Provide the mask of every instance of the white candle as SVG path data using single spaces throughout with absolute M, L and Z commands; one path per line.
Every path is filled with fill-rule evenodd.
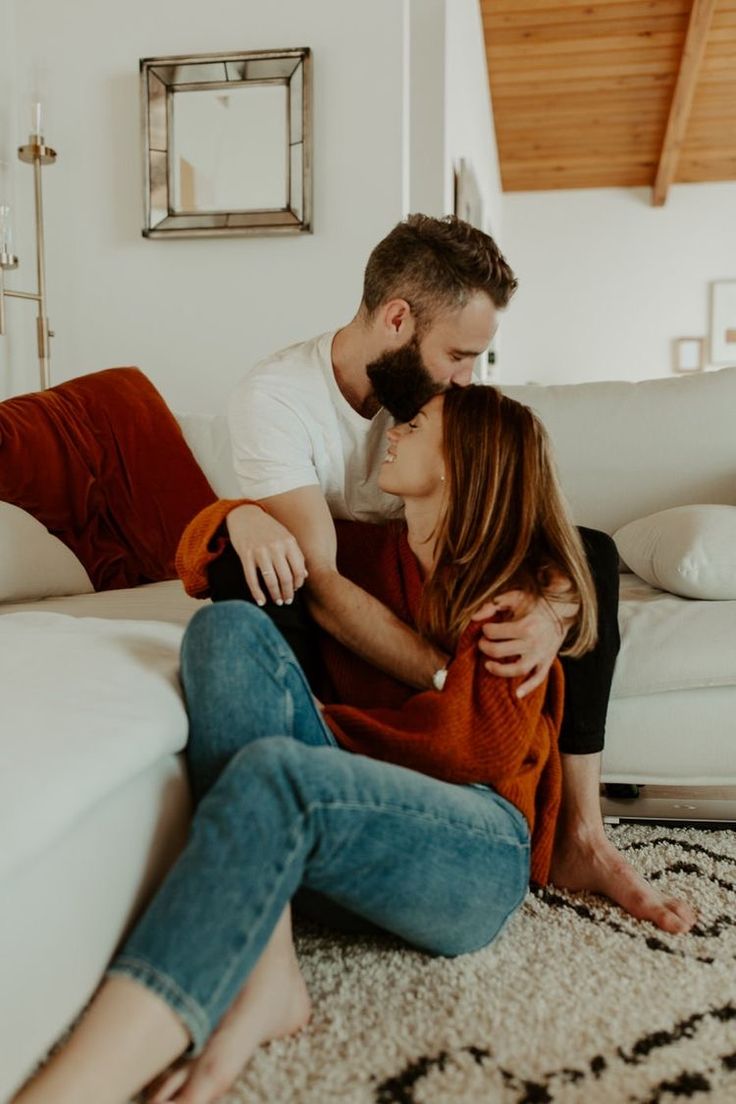
M 11 256 L 13 252 L 13 241 L 11 212 L 12 200 L 12 177 L 8 163 L 0 158 L 0 253 Z
M 31 136 L 35 137 L 41 140 L 43 136 L 43 106 L 40 100 L 34 98 L 31 105 Z
M 7 256 L 13 256 L 13 241 L 11 211 L 11 207 L 0 198 L 0 254 Z

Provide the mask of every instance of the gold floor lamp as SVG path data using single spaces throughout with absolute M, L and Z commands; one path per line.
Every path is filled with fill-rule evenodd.
M 53 149 L 46 145 L 42 133 L 40 104 L 34 104 L 34 122 L 28 143 L 18 148 L 18 157 L 22 162 L 33 165 L 34 173 L 36 240 L 37 289 L 34 293 L 7 289 L 4 285 L 5 270 L 15 269 L 18 265 L 18 259 L 13 252 L 10 205 L 0 195 L 0 336 L 6 333 L 5 299 L 12 298 L 31 300 L 38 304 L 37 325 L 38 352 L 41 390 L 50 386 L 50 338 L 55 335 L 50 329 L 46 309 L 45 251 L 41 173 L 42 166 L 55 163 L 57 155 Z

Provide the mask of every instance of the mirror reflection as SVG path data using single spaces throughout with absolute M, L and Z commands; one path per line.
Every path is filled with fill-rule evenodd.
M 173 145 L 176 155 L 172 209 L 182 212 L 211 211 L 237 211 L 286 208 L 288 200 L 288 152 L 287 89 L 285 85 L 255 85 L 225 90 L 188 91 L 178 92 L 175 99 Z

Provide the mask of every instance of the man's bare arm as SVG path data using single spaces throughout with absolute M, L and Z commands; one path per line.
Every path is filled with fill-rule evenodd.
M 269 533 L 273 546 L 281 544 L 272 566 L 265 569 L 275 571 L 279 581 L 288 574 L 287 565 L 299 562 L 298 556 L 289 545 L 289 536 L 295 541 L 303 558 L 307 574 L 305 592 L 310 611 L 319 625 L 354 653 L 403 682 L 418 689 L 431 687 L 433 673 L 445 664 L 447 657 L 410 628 L 379 601 L 338 573 L 336 562 L 336 537 L 334 524 L 321 488 L 308 486 L 261 500 L 259 504 L 284 530 L 283 534 L 273 526 Z M 257 507 L 240 506 L 228 516 L 228 528 L 232 542 L 244 565 L 250 588 L 258 600 L 250 580 L 255 577 L 254 565 L 261 571 L 268 559 L 261 548 L 254 548 L 248 533 L 253 524 Z M 276 576 L 263 576 L 272 597 L 278 595 Z M 292 591 L 288 582 L 280 588 L 285 601 Z M 248 566 L 244 560 L 244 552 L 247 547 Z M 299 585 L 295 575 L 293 585 Z

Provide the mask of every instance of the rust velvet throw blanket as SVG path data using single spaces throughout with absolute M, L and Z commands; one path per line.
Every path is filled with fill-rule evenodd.
M 138 368 L 126 367 L 105 370 L 76 378 L 48 390 L 16 397 L 0 403 L 0 498 L 30 513 L 73 551 L 85 567 L 96 590 L 124 588 L 176 577 L 174 562 L 176 548 L 186 524 L 216 497 L 185 441 L 178 424 L 159 392 Z

